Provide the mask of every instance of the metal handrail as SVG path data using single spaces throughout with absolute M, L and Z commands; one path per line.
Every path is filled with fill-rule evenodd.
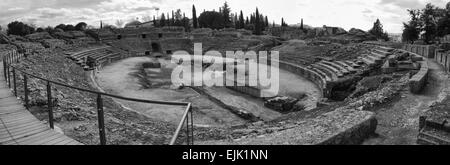
M 103 96 L 129 101 L 145 103 L 165 105 L 182 106 L 187 106 L 187 107 L 169 144 L 170 145 L 175 145 L 176 141 L 179 137 L 183 126 L 186 124 L 186 135 L 187 145 L 191 144 L 192 146 L 194 143 L 194 136 L 193 132 L 194 128 L 193 123 L 193 117 L 192 104 L 185 102 L 172 102 L 164 101 L 146 100 L 126 97 L 85 89 L 69 85 L 44 78 L 25 71 L 16 67 L 9 65 L 15 62 L 18 62 L 21 57 L 23 57 L 23 54 L 9 53 L 3 57 L 4 72 L 5 80 L 8 84 L 9 88 L 11 88 L 11 77 L 10 73 L 12 68 L 13 80 L 13 87 L 15 96 L 17 96 L 16 71 L 20 73 L 24 76 L 25 107 L 29 109 L 28 102 L 28 94 L 27 81 L 28 77 L 31 77 L 45 81 L 47 84 L 47 90 L 49 117 L 49 124 L 52 129 L 54 128 L 53 117 L 52 101 L 51 94 L 51 84 L 53 84 L 77 90 L 90 93 L 97 95 L 97 106 L 99 127 L 100 141 L 100 145 L 106 145 L 106 140 L 104 124 L 103 103 L 102 95 Z M 192 121 L 189 124 L 189 115 Z

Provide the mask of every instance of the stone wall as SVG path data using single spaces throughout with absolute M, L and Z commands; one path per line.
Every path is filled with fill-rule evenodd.
M 317 73 L 313 71 L 308 69 L 305 67 L 290 63 L 289 62 L 279 61 L 280 70 L 281 69 L 282 69 L 298 75 L 303 77 L 311 81 L 317 85 L 321 90 L 323 94 L 324 97 L 329 97 L 331 93 L 330 89 L 332 88 L 328 87 L 331 85 L 323 78 Z
M 353 109 L 339 109 L 320 116 L 300 122 L 293 128 L 283 130 L 262 136 L 252 137 L 248 137 L 241 139 L 232 141 L 228 140 L 215 141 L 197 142 L 197 144 L 204 145 L 212 145 L 210 144 L 219 145 L 355 145 L 360 144 L 367 138 L 374 134 L 378 123 L 373 112 L 355 110 Z
M 449 53 L 439 49 L 437 50 L 436 51 L 434 60 L 440 64 L 445 68 L 446 72 L 449 72 L 450 70 L 450 55 Z
M 415 45 L 407 44 L 403 46 L 403 50 L 405 50 L 409 52 L 415 53 L 423 57 L 432 58 L 434 58 L 436 47 L 431 45 Z
M 420 63 L 421 68 L 419 71 L 419 72 L 412 76 L 409 82 L 410 91 L 413 93 L 419 93 L 425 86 L 428 79 L 429 69 L 428 64 L 428 60 L 427 58 L 423 58 L 423 61 L 419 61 Z M 417 54 L 407 50 L 402 50 L 411 54 L 411 56 L 421 57 L 422 55 Z M 418 48 L 413 48 L 413 50 L 422 50 L 424 49 Z M 423 52 L 425 51 L 420 51 Z

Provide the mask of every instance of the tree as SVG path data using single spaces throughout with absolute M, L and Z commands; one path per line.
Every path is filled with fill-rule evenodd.
M 437 22 L 435 21 L 436 15 L 436 7 L 430 3 L 429 2 L 423 10 L 423 12 L 420 18 L 423 24 L 423 28 L 424 34 L 423 32 L 422 37 L 425 43 L 430 44 L 436 38 L 437 26 Z
M 223 22 L 224 20 L 223 24 L 226 26 L 224 27 L 231 27 L 232 25 L 230 14 L 231 13 L 231 9 L 226 1 L 223 6 L 221 8 L 221 13 L 223 16 Z
M 283 27 L 288 27 L 288 26 L 284 20 L 284 18 L 282 18 L 281 25 Z
M 447 3 L 443 18 L 438 21 L 437 34 L 438 36 L 442 37 L 446 35 L 450 34 L 450 2 L 448 3 Z
M 82 31 L 84 31 L 86 29 L 87 25 L 87 23 L 83 22 L 78 23 L 75 27 L 75 30 Z
M 193 25 L 194 29 L 198 28 L 198 20 L 195 6 L 194 4 L 192 9 L 193 15 L 193 19 L 192 17 L 193 21 Z
M 201 14 L 198 19 L 200 27 L 205 28 L 217 29 L 221 29 L 225 28 L 224 22 L 223 18 L 224 19 L 223 15 L 218 12 L 214 11 L 206 11 Z
M 255 32 L 253 32 L 257 35 L 261 35 L 262 33 L 262 27 L 260 15 L 258 9 L 259 8 L 256 8 L 255 19 Z
M 7 33 L 12 35 L 16 35 L 23 36 L 34 33 L 35 32 L 35 28 L 29 25 L 18 21 L 13 21 L 15 22 L 12 22 L 7 25 L 8 27 Z
M 40 27 L 36 29 L 36 32 L 41 33 L 41 32 L 45 32 L 46 31 L 42 28 Z
M 185 26 L 183 22 L 183 18 L 184 18 L 182 14 L 181 9 L 177 9 L 177 10 L 174 14 L 173 18 L 173 22 L 172 26 Z
M 303 19 L 302 17 L 301 22 L 300 29 L 304 29 Z
M 56 26 L 55 29 L 59 29 L 63 30 L 67 27 L 66 26 L 65 24 L 60 24 Z
M 166 19 L 164 13 L 161 15 L 160 24 L 160 26 L 163 27 L 166 25 Z
M 238 29 L 243 29 L 245 26 L 245 22 L 242 10 L 240 12 L 239 21 L 239 25 Z
M 421 11 L 419 10 L 408 10 L 408 11 L 410 15 L 410 21 L 407 23 L 403 23 L 404 25 L 404 29 L 402 35 L 402 39 L 404 42 L 408 42 L 412 43 L 417 40 L 419 39 L 419 35 L 421 32 L 421 24 L 420 19 Z
M 75 31 L 76 29 L 74 28 L 76 27 L 70 24 L 68 25 L 66 25 L 64 30 L 63 28 L 64 31 Z
M 44 29 L 44 30 L 49 33 L 53 33 L 54 32 L 54 28 L 53 28 L 50 26 L 49 26 Z
M 389 40 L 388 33 L 383 30 L 383 26 L 380 21 L 381 20 L 377 19 L 374 24 L 371 30 L 369 30 L 369 33 L 373 35 L 378 39 Z

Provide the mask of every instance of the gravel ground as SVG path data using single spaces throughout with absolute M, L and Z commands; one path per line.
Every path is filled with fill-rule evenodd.
M 379 124 L 376 131 L 377 135 L 364 142 L 365 145 L 415 145 L 416 143 L 418 133 L 419 117 L 428 111 L 430 106 L 436 101 L 443 90 L 448 87 L 449 81 L 443 68 L 433 61 L 429 61 L 429 66 L 431 71 L 429 77 L 429 82 L 421 94 L 413 94 L 406 88 L 393 100 L 388 104 L 373 108 L 371 111 L 375 112 Z

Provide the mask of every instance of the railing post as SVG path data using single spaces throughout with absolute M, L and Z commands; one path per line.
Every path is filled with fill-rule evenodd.
M 191 141 L 192 139 L 191 145 L 194 145 L 194 122 L 193 115 L 193 111 L 192 104 L 190 108 L 191 118 Z
M 17 98 L 17 88 L 16 79 L 16 75 L 15 68 L 13 68 L 13 84 L 14 90 L 14 94 Z
M 29 108 L 28 103 L 28 91 L 27 84 L 28 86 L 27 81 L 27 76 L 24 72 L 23 74 L 24 80 L 24 87 L 25 101 L 25 107 L 28 109 Z
M 3 70 L 5 81 L 7 81 L 6 68 L 7 67 L 6 64 L 6 57 L 4 57 L 3 60 Z
M 53 107 L 52 100 L 51 88 L 51 84 L 48 80 L 47 83 L 47 98 L 48 104 L 47 102 L 48 108 L 49 124 L 51 129 L 54 129 L 53 112 L 52 105 Z
M 186 116 L 186 136 L 187 144 L 188 146 L 190 142 L 189 135 L 190 137 L 189 130 L 189 116 Z
M 106 145 L 106 138 L 105 133 L 104 118 L 103 105 L 103 101 L 101 95 L 102 94 L 98 94 L 97 101 L 98 120 L 99 131 L 100 137 L 100 144 L 102 145 Z
M 10 67 L 8 67 L 7 70 L 8 84 L 8 86 L 11 90 L 11 80 L 10 71 Z

